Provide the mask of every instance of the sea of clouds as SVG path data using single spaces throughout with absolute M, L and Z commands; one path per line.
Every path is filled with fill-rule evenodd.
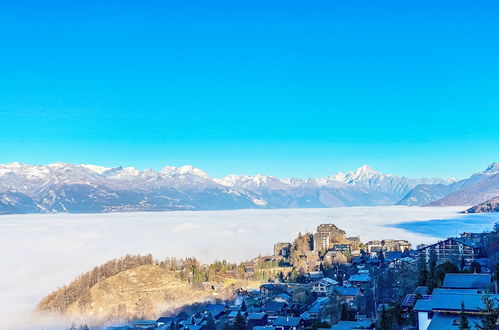
M 462 207 L 439 208 L 397 207 L 355 207 L 347 208 L 214 211 L 190 211 L 143 213 L 17 215 L 0 216 L 0 307 L 0 329 L 59 329 L 55 324 L 43 324 L 51 321 L 39 317 L 34 311 L 35 305 L 45 296 L 58 287 L 68 283 L 78 275 L 113 258 L 121 257 L 126 254 L 143 254 L 152 253 L 155 258 L 194 256 L 207 263 L 216 259 L 237 262 L 272 253 L 274 243 L 282 241 L 292 241 L 299 232 L 315 231 L 316 226 L 322 223 L 332 223 L 347 231 L 347 236 L 358 236 L 365 242 L 374 239 L 392 238 L 409 240 L 413 245 L 433 242 L 441 238 L 438 232 L 426 235 L 396 227 L 395 224 L 437 219 L 465 219 L 466 215 L 457 213 Z M 485 228 L 476 228 L 479 232 Z

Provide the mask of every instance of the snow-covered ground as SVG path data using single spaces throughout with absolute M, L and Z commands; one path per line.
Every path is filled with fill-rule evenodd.
M 411 232 L 392 225 L 434 219 L 466 219 L 467 215 L 457 214 L 463 207 L 440 208 L 398 207 L 353 207 L 349 208 L 254 210 L 195 212 L 186 211 L 149 213 L 20 215 L 0 216 L 0 307 L 0 329 L 41 329 L 41 321 L 32 311 L 39 300 L 54 289 L 74 279 L 77 275 L 109 260 L 127 254 L 151 254 L 159 259 L 171 256 L 180 257 L 194 256 L 207 263 L 215 259 L 224 259 L 232 261 L 242 261 L 258 255 L 271 254 L 274 242 L 290 241 L 300 232 L 315 231 L 316 226 L 322 223 L 333 223 L 347 231 L 348 236 L 360 236 L 362 241 L 385 238 L 408 239 L 413 245 L 432 242 L 440 237 L 438 231 L 429 235 L 418 234 L 416 230 Z M 56 329 L 57 327 L 45 325 L 45 329 Z

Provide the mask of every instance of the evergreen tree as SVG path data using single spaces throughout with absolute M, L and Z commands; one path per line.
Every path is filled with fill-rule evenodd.
M 434 247 L 430 247 L 430 251 L 428 263 L 428 275 L 427 286 L 431 293 L 436 286 L 437 288 L 437 283 L 435 271 L 437 264 L 437 257 L 436 252 Z
M 467 317 L 465 313 L 465 305 L 463 301 L 461 304 L 461 308 L 459 326 L 459 330 L 471 330 Z
M 232 325 L 233 330 L 247 330 L 247 322 L 245 317 L 239 312 L 238 312 L 235 319 L 234 318 L 233 327 Z
M 203 329 L 208 330 L 216 330 L 216 325 L 213 317 L 211 313 L 208 313 L 207 322 Z
M 481 266 L 478 262 L 474 261 L 473 261 L 470 266 L 470 268 L 473 273 L 480 274 L 481 272 Z
M 495 266 L 494 274 L 493 277 L 495 288 L 495 292 L 497 295 L 498 291 L 498 284 L 497 286 L 499 279 L 499 264 L 498 262 Z
M 337 274 L 337 281 L 339 286 L 343 286 L 343 276 L 339 271 Z
M 378 251 L 378 255 L 377 256 L 380 263 L 380 268 L 384 268 L 385 266 L 385 259 L 384 255 L 383 250 L 379 250 L 381 251 Z
M 390 312 L 386 310 L 385 305 L 382 305 L 382 310 L 379 318 L 378 325 L 377 329 L 382 330 L 388 330 L 392 328 L 392 321 L 390 316 Z
M 480 322 L 481 324 L 476 323 L 476 327 L 481 330 L 495 330 L 495 324 L 497 319 L 499 315 L 499 310 L 496 304 L 497 299 L 492 299 L 487 295 L 482 296 L 482 301 L 485 307 L 478 310 L 482 313 L 482 317 Z
M 422 252 L 421 251 L 418 255 L 417 265 L 418 271 L 418 285 L 422 286 L 426 286 L 428 282 L 428 271 L 426 259 L 426 255 Z
M 460 269 L 461 271 L 464 270 L 465 264 L 465 262 L 464 255 L 461 255 L 460 265 Z

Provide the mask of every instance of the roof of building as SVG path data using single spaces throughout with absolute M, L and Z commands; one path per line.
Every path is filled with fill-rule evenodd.
M 467 288 L 484 289 L 490 286 L 491 282 L 491 274 L 455 274 L 449 273 L 445 275 L 444 281 L 442 287 L 445 288 Z
M 240 311 L 232 311 L 226 316 L 229 318 L 235 318 L 239 312 Z
M 464 303 L 465 310 L 469 312 L 476 312 L 485 306 L 482 300 L 483 294 L 456 292 L 452 293 L 448 291 L 435 291 L 429 300 L 418 300 L 414 308 L 415 311 L 461 311 L 461 304 Z M 499 298 L 499 295 L 489 295 L 490 299 L 495 299 Z
M 419 312 L 428 312 L 432 310 L 432 305 L 430 301 L 430 299 L 420 299 L 418 300 L 417 300 L 413 310 Z
M 337 287 L 333 289 L 337 292 L 337 294 L 340 296 L 355 296 L 359 294 L 360 292 L 360 288 L 356 287 L 348 287 L 340 286 L 342 287 Z
M 323 272 L 321 271 L 312 271 L 314 272 L 309 272 L 308 275 L 310 278 L 315 279 L 319 279 L 324 277 Z
M 415 290 L 415 292 L 413 292 L 417 295 L 418 294 L 422 296 L 424 295 L 428 295 L 429 293 L 428 287 L 424 286 L 418 286 Z
M 266 314 L 267 313 L 260 312 L 258 313 L 251 313 L 247 316 L 247 320 L 261 320 L 265 318 Z
M 273 325 L 274 326 L 286 326 L 295 327 L 299 325 L 302 321 L 302 318 L 300 317 L 287 317 L 281 316 L 283 317 L 278 317 L 274 320 Z
M 161 317 L 156 320 L 156 323 L 161 323 L 170 324 L 171 322 L 176 320 L 176 318 L 174 317 Z
M 373 322 L 368 320 L 362 320 L 360 321 L 340 321 L 336 324 L 331 327 L 332 330 L 342 330 L 361 329 L 368 329 L 371 327 Z
M 367 274 L 355 274 L 351 276 L 350 277 L 348 280 L 350 282 L 370 282 L 371 280 L 370 276 Z
M 283 288 L 283 286 L 282 284 L 270 283 L 265 283 L 260 286 L 268 290 L 281 289 Z
M 406 256 L 406 254 L 402 252 L 398 251 L 390 251 L 385 253 L 385 261 L 390 262 L 399 259 L 405 258 Z
M 267 301 L 264 305 L 262 309 L 266 312 L 279 312 L 286 307 L 287 304 L 285 302 L 271 301 Z
M 340 282 L 338 282 L 336 280 L 326 277 L 316 282 L 319 284 L 326 286 L 336 285 Z
M 450 240 L 457 242 L 470 247 L 475 248 L 483 247 L 483 244 L 480 243 L 468 238 L 458 237 L 460 238 L 454 237 L 452 237 L 447 239 L 430 245 L 426 245 L 421 247 L 417 249 L 417 251 L 424 250 L 430 248 L 434 246 Z
M 432 319 L 427 329 L 428 330 L 458 330 L 459 326 L 460 316 L 457 314 L 454 315 L 450 314 L 436 313 Z M 468 322 L 471 329 L 479 329 L 476 327 L 476 323 L 480 324 L 480 317 L 471 315 L 467 315 Z
M 292 298 L 291 296 L 285 293 L 281 293 L 275 296 L 285 300 L 288 300 Z
M 453 240 L 467 246 L 474 248 L 482 247 L 484 246 L 483 244 L 472 239 L 463 237 L 458 237 L 460 238 L 452 238 L 452 240 Z
M 139 326 L 152 325 L 156 326 L 156 321 L 152 320 L 137 320 L 132 323 L 135 326 Z

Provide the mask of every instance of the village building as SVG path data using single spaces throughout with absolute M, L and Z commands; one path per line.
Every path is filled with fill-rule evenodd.
M 433 251 L 434 251 L 438 264 L 449 261 L 455 263 L 456 265 L 460 264 L 461 260 L 464 259 L 465 264 L 468 265 L 480 258 L 485 257 L 485 246 L 480 242 L 468 237 L 460 237 L 458 238 L 449 238 L 431 245 L 424 246 L 417 250 L 418 257 L 419 256 L 423 255 L 428 262 Z
M 253 327 L 258 326 L 263 326 L 267 325 L 268 319 L 268 317 L 266 313 L 260 312 L 258 313 L 249 313 L 247 317 L 247 323 L 248 327 L 252 329 Z
M 380 251 L 387 252 L 397 251 L 404 252 L 411 249 L 412 245 L 406 240 L 399 240 L 387 239 L 385 240 L 376 240 L 370 241 L 366 244 L 367 252 L 370 253 L 376 253 Z
M 339 287 L 335 287 L 334 290 L 334 294 L 336 295 L 337 299 L 348 304 L 351 307 L 355 307 L 355 305 L 357 298 L 361 297 L 362 293 L 360 288 L 358 287 L 350 287 L 343 286 Z
M 276 330 L 295 330 L 303 327 L 303 322 L 302 318 L 298 317 L 285 316 L 276 318 L 272 324 Z
M 371 283 L 371 279 L 369 275 L 367 274 L 354 274 L 353 276 L 352 274 L 348 280 L 348 283 L 355 287 L 364 287 Z
M 414 310 L 418 315 L 418 330 L 437 329 L 453 329 L 459 326 L 460 315 L 462 308 L 462 304 L 464 304 L 464 311 L 470 324 L 480 323 L 480 317 L 484 307 L 483 296 L 483 288 L 490 284 L 490 274 L 446 274 L 444 281 L 444 285 L 448 288 L 436 288 L 428 299 L 419 299 L 414 306 Z M 499 295 L 495 294 L 490 294 L 488 298 L 492 300 L 499 299 Z
M 332 248 L 333 244 L 338 243 L 346 243 L 346 232 L 340 229 L 333 224 L 322 224 L 317 227 L 317 231 L 314 237 L 314 250 L 317 251 L 324 252 Z
M 334 244 L 332 248 L 332 251 L 337 252 L 346 253 L 350 253 L 350 255 L 352 251 L 351 246 L 350 244 Z
M 334 286 L 338 285 L 338 282 L 330 278 L 326 277 L 324 277 L 324 278 L 314 283 L 313 287 L 312 288 L 312 292 L 316 292 L 315 293 L 324 295 L 329 293 Z
M 283 242 L 279 242 L 274 245 L 274 256 L 276 257 L 280 257 L 287 258 L 289 257 L 291 252 L 291 248 L 292 244 L 291 243 Z
M 347 238 L 348 244 L 350 244 L 353 252 L 360 249 L 361 242 L 360 237 L 356 236 L 358 237 L 349 237 Z

